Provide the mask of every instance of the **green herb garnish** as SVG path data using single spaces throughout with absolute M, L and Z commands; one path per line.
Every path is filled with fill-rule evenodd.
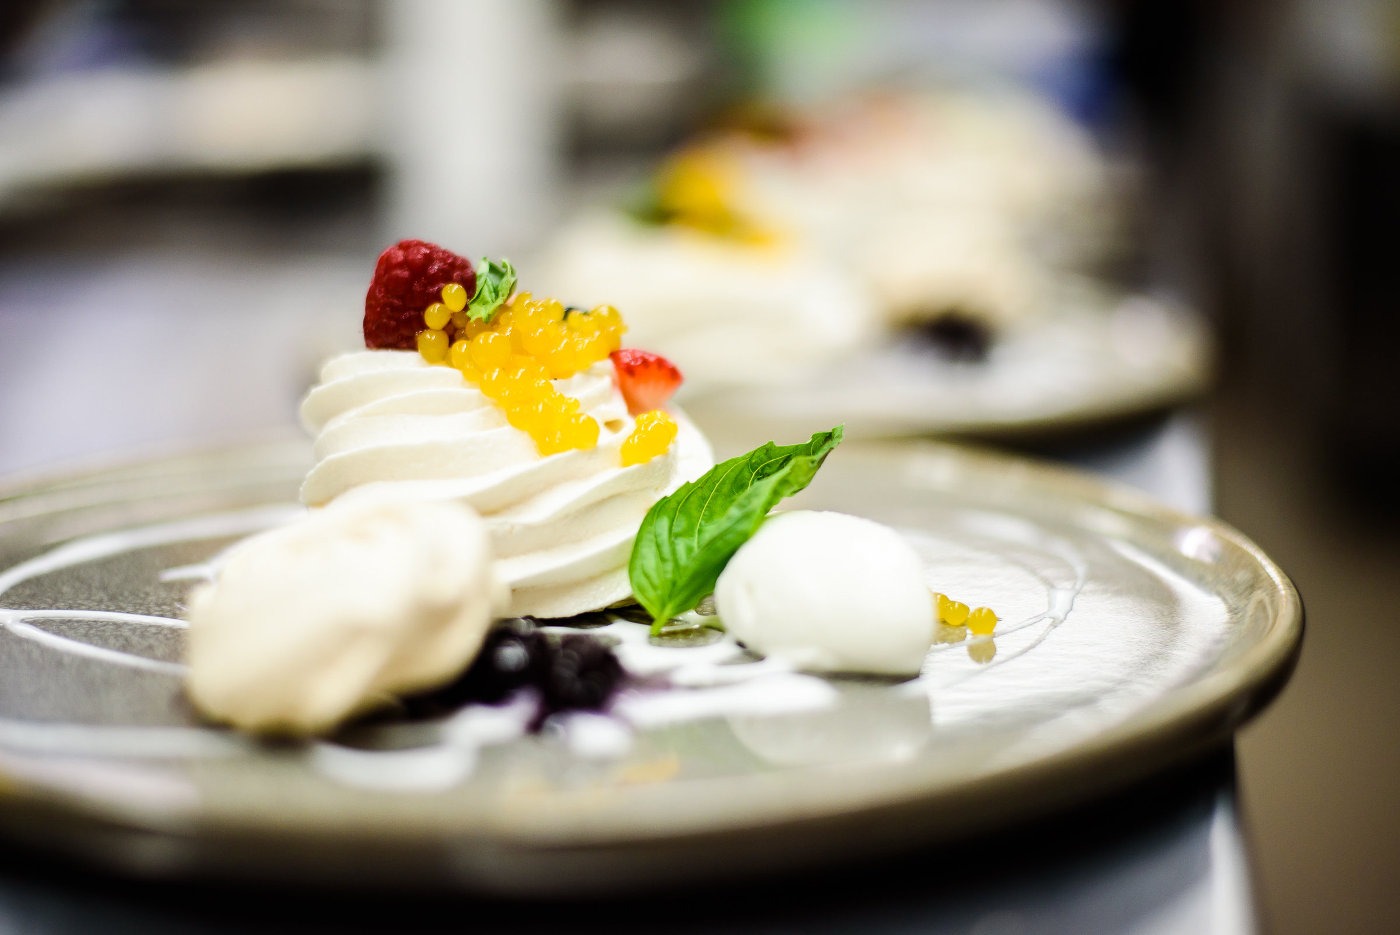
M 483 257 L 476 271 L 476 289 L 465 309 L 468 318 L 485 322 L 489 322 L 498 308 L 508 299 L 517 284 L 517 273 L 509 260 L 495 260 Z
M 642 521 L 629 561 L 629 576 L 634 595 L 652 616 L 652 633 L 657 633 L 672 616 L 694 609 L 713 589 L 721 571 L 737 550 L 755 533 L 776 503 L 808 486 L 827 455 L 841 442 L 844 427 L 838 426 L 828 432 L 814 434 L 808 443 L 781 447 L 771 442 L 715 466 L 709 472 L 654 504 Z

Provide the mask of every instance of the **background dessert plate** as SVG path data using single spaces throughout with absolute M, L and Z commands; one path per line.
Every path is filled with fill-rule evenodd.
M 478 706 L 435 721 L 386 717 L 310 744 L 267 744 L 195 722 L 181 693 L 182 600 L 201 564 L 238 537 L 290 515 L 310 455 L 301 443 L 207 453 L 25 483 L 0 492 L 0 827 L 11 837 L 138 873 L 444 886 L 507 893 L 604 892 L 798 866 L 949 838 L 1097 796 L 1222 741 L 1271 699 L 1290 671 L 1301 641 L 1302 605 L 1287 578 L 1256 546 L 1218 521 L 1187 516 L 1075 473 L 943 444 L 845 444 L 793 506 L 844 510 L 896 526 L 928 562 L 930 584 L 969 603 L 993 605 L 1003 618 L 994 640 L 941 630 L 919 679 L 801 677 L 748 662 L 671 671 L 675 689 L 642 688 L 617 702 L 630 721 L 581 714 L 535 736 L 518 735 L 518 710 Z M 649 653 L 706 654 L 706 647 L 656 648 Z
M 931 434 L 986 438 L 1055 433 L 1156 411 L 1198 396 L 1208 387 L 1211 374 L 1211 344 L 1206 324 L 1192 312 L 1141 294 L 1113 298 L 1087 291 L 1059 302 L 1057 307 L 1008 327 L 993 341 L 985 360 L 955 360 L 913 331 L 895 332 L 879 345 L 832 361 L 815 377 L 785 386 L 711 387 L 684 398 L 685 407 L 722 451 L 741 450 L 768 439 L 776 428 L 796 435 L 844 421 L 848 438 L 894 437 Z

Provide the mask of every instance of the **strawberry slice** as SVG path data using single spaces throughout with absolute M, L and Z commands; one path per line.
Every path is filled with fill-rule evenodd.
M 681 384 L 683 379 L 681 372 L 668 360 L 660 355 L 644 350 L 623 348 L 610 353 L 616 371 L 618 384 L 630 413 L 634 415 L 662 408 Z
M 416 347 L 416 333 L 424 328 L 423 311 L 430 304 L 440 300 L 440 289 L 451 281 L 461 284 L 469 297 L 475 292 L 476 274 L 470 261 L 435 244 L 419 240 L 404 240 L 385 250 L 379 258 L 366 296 L 363 329 L 366 347 L 408 349 Z

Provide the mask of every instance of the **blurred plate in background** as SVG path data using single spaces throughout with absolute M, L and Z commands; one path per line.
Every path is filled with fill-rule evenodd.
M 686 409 L 723 450 L 742 450 L 774 437 L 798 436 L 843 422 L 850 438 L 926 435 L 952 435 L 987 438 L 1053 434 L 1153 412 L 1197 398 L 1208 388 L 1211 376 L 1211 344 L 1205 323 L 1193 314 L 1143 295 L 1115 299 L 1098 298 L 1052 310 L 1007 330 L 991 343 L 984 359 L 959 360 L 945 348 L 909 329 L 876 347 L 833 362 L 820 378 L 784 387 L 719 389 L 685 398 Z

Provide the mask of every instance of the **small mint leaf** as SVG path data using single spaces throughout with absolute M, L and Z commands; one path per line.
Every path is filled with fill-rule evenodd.
M 517 281 L 517 273 L 509 260 L 495 260 L 483 257 L 476 270 L 477 280 L 475 293 L 470 299 L 465 310 L 470 319 L 489 322 L 497 310 L 514 291 Z

